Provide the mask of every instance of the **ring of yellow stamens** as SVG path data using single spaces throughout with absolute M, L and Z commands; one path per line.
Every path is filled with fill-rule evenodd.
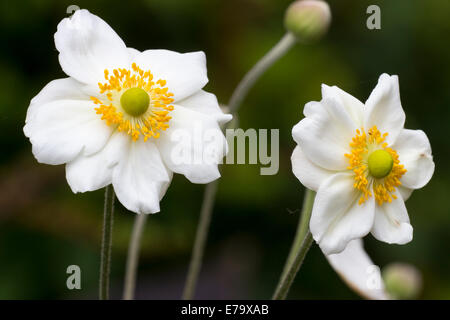
M 348 169 L 353 171 L 355 175 L 354 189 L 360 190 L 362 194 L 359 200 L 359 204 L 364 203 L 367 199 L 373 195 L 378 205 L 382 205 L 385 202 L 392 202 L 392 199 L 396 199 L 395 188 L 401 185 L 400 178 L 406 173 L 406 169 L 400 163 L 398 155 L 396 151 L 389 147 L 385 141 L 388 133 L 381 134 L 379 130 L 374 126 L 365 133 L 364 129 L 358 129 L 350 144 L 351 150 L 351 154 L 345 154 L 349 161 L 349 165 Z
M 116 126 L 118 131 L 124 132 L 131 136 L 133 141 L 137 141 L 142 134 L 145 142 L 150 138 L 159 138 L 161 130 L 166 130 L 169 126 L 168 124 L 171 118 L 168 114 L 175 108 L 170 104 L 174 101 L 172 93 L 168 92 L 165 80 L 160 79 L 155 82 L 152 74 L 149 70 L 145 72 L 134 63 L 131 70 L 121 68 L 112 70 L 112 75 L 109 70 L 105 70 L 104 75 L 107 82 L 98 84 L 100 91 L 100 97 L 90 97 L 97 106 L 95 109 L 97 114 L 101 114 L 101 119 L 106 121 L 107 125 Z

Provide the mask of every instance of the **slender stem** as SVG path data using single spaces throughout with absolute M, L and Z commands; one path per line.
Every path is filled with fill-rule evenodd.
M 300 215 L 295 237 L 293 242 L 287 259 L 284 268 L 281 278 L 285 276 L 295 258 L 295 257 L 301 246 L 305 236 L 308 231 L 311 212 L 310 208 L 311 208 L 314 202 L 315 194 L 312 190 L 306 189 L 304 197 L 302 210 Z
M 204 250 L 207 238 L 213 209 L 218 186 L 218 179 L 207 185 L 205 189 L 204 197 L 201 209 L 199 225 L 197 229 L 195 241 L 193 249 L 186 282 L 182 298 L 185 300 L 193 299 L 198 278 L 201 267 Z
M 218 181 L 216 180 L 206 186 L 199 222 L 186 282 L 183 294 L 183 299 L 192 299 L 194 295 L 199 273 L 201 268 L 202 260 L 213 208 L 214 207 L 215 197 L 217 191 Z M 263 73 L 286 53 L 296 42 L 296 37 L 287 32 L 282 38 L 267 54 L 262 57 L 244 77 L 233 92 L 228 105 L 230 112 L 235 115 L 245 97 L 254 84 Z M 235 124 L 228 124 L 227 128 Z
M 284 277 L 280 282 L 273 296 L 272 300 L 282 300 L 286 299 L 286 297 L 293 282 L 302 264 L 304 259 L 312 244 L 313 240 L 311 233 L 308 231 L 306 236 L 290 268 L 287 273 Z
M 138 214 L 135 219 L 129 246 L 126 264 L 126 269 L 124 286 L 123 299 L 126 300 L 130 300 L 134 299 L 135 286 L 136 282 L 137 270 L 139 258 L 140 245 L 143 232 L 147 216 L 146 214 Z
M 294 280 L 313 241 L 312 235 L 309 231 L 309 225 L 315 194 L 312 190 L 307 189 L 305 196 L 302 213 L 298 227 L 296 236 L 286 263 L 275 292 L 272 298 L 274 300 L 281 300 L 285 299 Z
M 234 91 L 230 99 L 228 106 L 232 113 L 236 112 L 246 96 L 248 92 L 263 73 L 286 53 L 296 42 L 295 36 L 290 33 L 286 33 L 276 45 L 264 56 L 253 67 L 244 77 L 240 82 Z
M 110 278 L 111 258 L 112 236 L 113 225 L 114 215 L 114 206 L 115 196 L 113 187 L 110 185 L 105 188 L 104 214 L 103 219 L 101 251 L 100 277 L 99 282 L 99 300 L 109 300 L 109 286 Z

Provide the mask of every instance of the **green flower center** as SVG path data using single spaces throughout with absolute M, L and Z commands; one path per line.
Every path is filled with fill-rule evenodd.
M 126 90 L 122 95 L 120 99 L 121 105 L 125 112 L 132 116 L 136 117 L 142 115 L 147 111 L 150 104 L 150 98 L 148 94 L 144 89 L 135 87 L 136 88 L 131 88 Z
M 384 150 L 380 149 L 375 151 L 371 153 L 368 159 L 368 164 L 369 172 L 373 177 L 378 178 L 383 178 L 387 176 L 391 171 L 393 167 L 394 162 L 391 154 Z

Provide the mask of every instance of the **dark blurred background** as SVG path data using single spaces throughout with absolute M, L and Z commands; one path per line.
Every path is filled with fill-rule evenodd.
M 250 93 L 240 111 L 241 128 L 280 128 L 280 170 L 276 176 L 260 176 L 260 165 L 224 165 L 203 267 L 196 298 L 262 299 L 270 297 L 277 282 L 294 235 L 304 190 L 291 171 L 290 156 L 295 144 L 291 137 L 291 127 L 301 119 L 303 105 L 310 100 L 320 100 L 320 83 L 336 85 L 365 102 L 382 72 L 399 75 L 402 103 L 407 115 L 406 127 L 413 129 L 423 129 L 431 140 L 436 168 L 434 177 L 424 189 L 414 192 L 407 205 L 414 229 L 414 241 L 404 246 L 388 245 L 367 237 L 365 243 L 372 260 L 382 267 L 391 262 L 400 261 L 414 265 L 423 274 L 424 286 L 420 299 L 450 299 L 450 180 L 448 144 L 448 122 L 450 118 L 450 18 L 450 2 L 440 0 L 364 1 L 329 1 L 333 16 L 330 32 L 321 43 L 309 46 L 298 45 L 266 73 Z M 53 37 L 58 22 L 67 16 L 66 9 L 71 3 L 85 8 L 107 21 L 130 47 L 139 49 L 164 48 L 182 52 L 202 50 L 207 54 L 209 82 L 206 89 L 215 93 L 221 102 L 226 103 L 238 81 L 284 34 L 282 19 L 289 0 L 169 0 L 111 1 L 1 0 L 0 6 L 0 299 L 80 299 L 97 298 L 103 191 L 73 195 L 65 181 L 64 166 L 39 165 L 31 154 L 31 147 L 22 130 L 29 101 L 48 81 L 65 76 L 58 63 Z M 149 299 L 180 298 L 195 234 L 204 186 L 192 184 L 177 174 L 161 204 L 161 212 L 148 218 L 143 241 L 136 298 Z M 290 298 L 358 298 L 335 274 L 318 248 L 313 247 L 291 291 Z M 126 252 L 134 215 L 118 204 L 114 229 L 112 288 L 112 298 L 121 298 Z M 66 267 L 72 264 L 80 265 L 82 272 L 82 291 L 66 289 Z M 372 3 L 381 7 L 381 30 L 368 30 L 366 9 Z

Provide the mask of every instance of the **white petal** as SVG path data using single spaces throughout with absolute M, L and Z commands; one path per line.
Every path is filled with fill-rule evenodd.
M 391 244 L 405 244 L 411 241 L 413 236 L 413 229 L 410 223 L 406 207 L 400 194 L 397 193 L 397 199 L 393 199 L 391 203 L 385 202 L 382 206 L 376 205 L 374 224 L 371 232 L 374 237 L 379 240 Z
M 386 141 L 389 145 L 392 145 L 404 126 L 405 118 L 405 114 L 401 105 L 398 78 L 397 76 L 390 76 L 386 74 L 382 74 L 379 78 L 377 86 L 375 87 L 365 104 L 366 108 L 364 121 L 366 130 L 376 126 L 382 134 L 387 132 L 388 134 Z
M 27 111 L 26 121 L 29 121 L 33 116 L 36 111 L 39 110 L 39 107 L 47 103 L 59 100 L 77 100 L 90 101 L 90 95 L 95 93 L 92 88 L 85 85 L 72 78 L 64 78 L 62 79 L 57 79 L 50 82 L 31 100 L 30 105 Z
M 226 123 L 232 119 L 232 115 L 228 114 L 224 114 L 220 107 L 216 97 L 214 94 L 208 92 L 201 90 L 196 93 L 176 103 L 182 106 L 194 111 L 199 112 L 212 117 L 221 125 Z
M 303 185 L 312 190 L 317 191 L 321 183 L 336 172 L 327 170 L 320 167 L 311 162 L 305 155 L 299 146 L 296 146 L 291 157 L 292 169 L 294 174 L 300 181 Z
M 357 203 L 361 194 L 353 188 L 354 181 L 352 173 L 337 173 L 325 180 L 319 187 L 314 204 L 310 224 L 311 233 L 325 254 L 339 253 L 345 248 L 349 241 L 357 238 L 361 238 L 368 234 L 373 224 L 375 205 L 374 197 L 371 197 L 362 204 Z
M 434 172 L 435 166 L 431 152 L 431 147 L 428 138 L 424 132 L 420 130 L 411 130 L 404 129 L 401 132 L 392 148 L 398 152 L 400 163 L 404 165 L 407 171 L 401 178 L 402 185 L 408 188 L 415 189 L 421 188 L 427 184 L 431 178 Z
M 333 98 L 339 101 L 343 105 L 347 112 L 355 123 L 358 128 L 363 126 L 363 116 L 364 104 L 360 101 L 351 95 L 342 90 L 336 86 L 331 87 L 324 84 L 322 86 L 322 98 Z
M 127 49 L 129 56 L 130 60 L 133 61 L 137 55 L 139 55 L 141 52 L 139 50 L 129 47 Z
M 185 175 L 192 183 L 208 183 L 220 177 L 220 173 L 218 169 L 218 164 L 226 153 L 227 149 L 227 142 L 218 124 L 213 118 L 202 113 L 191 110 L 175 104 L 175 109 L 169 114 L 173 117 L 169 123 L 169 129 L 161 133 L 160 139 L 157 139 L 157 144 L 165 163 L 171 171 Z
M 124 152 L 128 147 L 130 142 L 130 138 L 126 133 L 115 131 L 102 150 L 90 156 L 81 155 L 71 162 L 66 165 L 66 178 L 70 187 L 74 193 L 90 191 L 96 190 L 106 186 L 112 183 L 112 172 L 117 163 L 126 155 Z
M 379 267 L 374 264 L 364 249 L 362 239 L 356 239 L 349 242 L 345 250 L 340 253 L 326 256 L 329 262 L 342 279 L 348 286 L 360 295 L 368 299 L 383 300 L 389 299 L 388 295 L 385 291 L 385 287 L 381 275 Z
M 158 149 L 154 143 L 150 141 L 144 142 L 142 138 L 135 142 L 130 139 L 128 145 L 123 151 L 125 154 L 114 168 L 113 172 L 112 181 L 116 195 L 119 200 L 128 210 L 141 214 L 155 213 L 160 211 L 159 202 L 162 198 L 171 180 L 172 176 L 163 163 Z
M 97 16 L 92 14 L 86 10 L 78 10 L 69 18 L 63 19 L 58 25 L 55 35 L 55 43 L 56 47 L 59 52 L 59 61 L 64 72 L 82 82 L 89 84 L 96 84 L 104 81 L 104 69 L 128 68 L 130 61 L 127 49 L 123 41 L 107 23 Z
M 327 115 L 327 111 L 324 107 L 321 102 L 313 101 L 306 103 L 303 109 L 303 113 L 305 117 L 310 117 L 308 118 L 315 117 L 326 117 Z
M 24 128 L 25 135 L 30 138 L 33 148 L 33 153 L 39 162 L 50 164 L 63 164 L 71 161 L 81 153 L 89 155 L 101 150 L 112 133 L 112 128 L 108 126 L 94 110 L 95 105 L 89 99 L 89 95 L 84 95 L 82 85 L 73 79 L 68 78 L 52 81 L 32 100 L 28 111 Z
M 411 195 L 413 191 L 413 189 L 411 189 L 401 186 L 399 186 L 397 190 L 398 190 L 401 195 L 403 200 L 406 201 Z
M 142 69 L 151 71 L 156 81 L 160 79 L 168 81 L 166 85 L 171 93 L 174 93 L 174 98 L 176 102 L 195 93 L 203 88 L 208 83 L 206 64 L 206 58 L 204 52 L 179 53 L 167 50 L 147 50 L 136 56 L 134 62 Z
M 310 115 L 303 119 L 293 128 L 292 133 L 294 139 L 299 145 L 310 160 L 315 164 L 329 170 L 345 170 L 348 166 L 348 160 L 345 156 L 346 153 L 350 153 L 350 143 L 358 128 L 344 107 L 338 100 L 327 98 L 319 102 L 308 103 L 305 107 L 305 115 Z M 314 108 L 320 108 L 317 110 L 311 110 Z
M 29 108 L 28 108 L 25 122 L 27 123 L 32 122 L 32 120 L 42 107 L 51 102 L 63 100 L 72 100 L 86 102 L 91 101 L 90 96 L 94 94 L 93 88 L 82 83 L 70 77 L 68 78 L 57 79 L 50 82 L 31 100 Z

